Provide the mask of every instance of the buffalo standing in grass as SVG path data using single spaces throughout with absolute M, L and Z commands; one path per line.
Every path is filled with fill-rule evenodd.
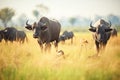
M 73 43 L 73 41 L 74 33 L 72 31 L 68 32 L 69 31 L 64 31 L 62 35 L 59 37 L 59 41 L 61 41 L 65 42 L 65 40 L 70 39 L 71 39 L 71 43 Z
M 8 27 L 3 30 L 1 30 L 1 33 L 2 39 L 6 40 L 4 41 L 6 42 L 10 41 L 11 42 L 16 41 L 16 39 L 17 29 L 16 29 L 12 27 Z
M 59 43 L 61 40 L 64 44 L 65 43 L 66 37 L 65 35 L 60 35 L 59 39 Z
M 113 37 L 117 37 L 117 31 L 114 27 L 113 30 L 111 32 L 111 36 Z
M 5 41 L 6 42 L 11 41 L 9 42 L 17 41 L 21 43 L 24 43 L 25 39 L 27 39 L 27 37 L 24 31 L 19 31 L 16 29 L 12 27 L 9 27 L 5 28 L 5 29 L 0 31 L 0 40 L 1 42 L 3 38 Z
M 26 41 L 24 40 L 28 41 L 26 34 L 24 31 L 17 31 L 17 33 L 16 38 L 18 42 L 23 43 Z
M 109 23 L 102 19 L 101 19 L 97 21 L 94 25 L 93 27 L 91 22 L 89 30 L 92 32 L 93 32 L 93 38 L 94 38 L 97 50 L 97 55 L 98 55 L 101 48 L 103 48 L 104 49 L 111 35 L 111 30 L 113 30 L 109 27 L 111 27 L 111 22 Z
M 26 27 L 24 28 L 27 28 L 29 30 L 34 30 L 33 38 L 37 38 L 38 40 L 38 42 L 40 46 L 42 51 L 43 51 L 43 44 L 45 44 L 45 51 L 48 50 L 50 50 L 51 44 L 49 43 L 55 41 L 55 47 L 58 47 L 58 41 L 61 28 L 61 27 L 60 23 L 56 20 L 51 20 L 45 17 L 42 17 L 38 22 L 37 24 L 36 22 L 32 25 L 28 24 L 28 20 L 26 23 Z

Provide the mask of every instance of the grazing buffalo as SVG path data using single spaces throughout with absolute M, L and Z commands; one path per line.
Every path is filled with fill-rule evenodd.
M 73 43 L 73 41 L 74 33 L 72 31 L 68 32 L 69 31 L 64 31 L 62 35 L 59 37 L 59 41 L 61 41 L 65 42 L 65 40 L 70 39 L 71 39 L 71 43 Z
M 94 24 L 94 26 L 92 25 L 92 21 L 90 25 L 90 27 L 89 29 L 91 32 L 93 32 L 93 37 L 95 41 L 96 47 L 97 48 L 97 56 L 101 48 L 103 48 L 104 49 L 106 45 L 108 40 L 108 41 L 111 35 L 111 30 L 113 30 L 110 28 L 111 27 L 111 22 L 109 23 L 102 19 L 99 20 Z M 96 24 L 97 24 L 97 25 Z M 95 26 L 96 25 L 96 26 Z
M 10 41 L 11 42 L 16 41 L 16 39 L 17 29 L 16 29 L 12 27 L 8 27 L 3 30 L 2 31 L 3 38 L 5 41 L 6 42 Z
M 59 42 L 62 41 L 65 43 L 66 37 L 65 35 L 60 35 L 59 40 Z
M 25 40 L 25 38 L 27 42 L 28 40 L 26 34 L 24 31 L 17 31 L 17 33 L 16 38 L 18 42 L 23 43 L 24 43 Z
M 117 37 L 117 31 L 114 27 L 113 30 L 111 32 L 111 36 L 113 37 Z
M 5 28 L 5 29 L 0 31 L 0 40 L 1 42 L 3 38 L 5 41 L 6 42 L 11 41 L 9 42 L 17 41 L 21 43 L 24 43 L 25 38 L 27 38 L 27 37 L 24 31 L 19 31 L 16 29 L 12 27 L 9 27 Z
M 51 44 L 49 43 L 55 41 L 55 47 L 58 47 L 58 41 L 61 28 L 61 27 L 60 23 L 56 20 L 51 20 L 45 17 L 42 17 L 38 22 L 37 24 L 36 22 L 32 25 L 28 24 L 28 20 L 26 23 L 26 27 L 24 28 L 27 28 L 29 30 L 34 30 L 33 38 L 37 38 L 38 40 L 38 42 L 41 48 L 42 51 L 43 49 L 43 44 L 45 44 L 45 51 L 48 50 L 50 50 Z

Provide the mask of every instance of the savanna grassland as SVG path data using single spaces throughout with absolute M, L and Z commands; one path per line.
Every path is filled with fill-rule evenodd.
M 94 55 L 96 52 L 94 41 L 92 38 L 91 32 L 90 34 L 89 32 L 81 33 L 79 32 L 75 33 L 75 37 L 72 45 L 70 42 L 70 40 L 67 40 L 64 45 L 62 42 L 60 43 L 58 48 L 59 50 L 63 50 L 65 55 L 64 56 L 65 58 L 62 56 L 59 57 L 56 55 L 57 53 L 54 46 L 52 45 L 51 53 L 49 52 L 45 53 L 41 53 L 40 47 L 39 46 L 36 40 L 32 36 L 32 32 L 27 32 L 28 40 L 28 42 L 23 43 L 25 44 L 20 44 L 16 42 L 10 43 L 10 41 L 7 45 L 3 40 L 0 44 L 0 80 L 120 80 L 120 34 L 119 32 L 118 37 L 114 38 L 112 38 L 109 40 L 105 50 L 101 52 L 99 57 L 88 57 Z M 83 42 L 87 39 L 88 43 Z

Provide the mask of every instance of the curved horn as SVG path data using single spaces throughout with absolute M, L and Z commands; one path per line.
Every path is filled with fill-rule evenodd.
M 28 23 L 28 19 L 26 22 L 26 25 L 30 25 Z
M 91 29 L 92 28 L 94 28 L 92 25 L 92 21 L 90 24 Z
M 111 28 L 112 23 L 111 25 L 111 21 L 109 21 L 109 24 Z

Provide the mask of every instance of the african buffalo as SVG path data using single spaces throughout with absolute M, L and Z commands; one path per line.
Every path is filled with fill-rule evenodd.
M 111 32 L 111 36 L 113 37 L 117 37 L 117 32 L 116 28 L 113 28 Z
M 21 43 L 25 43 L 24 42 L 26 38 L 26 41 L 28 41 L 26 34 L 24 31 L 17 31 L 16 40 Z
M 26 28 L 29 30 L 33 30 L 34 31 L 33 38 L 37 38 L 38 40 L 38 42 L 40 46 L 42 51 L 43 51 L 43 44 L 45 44 L 45 51 L 48 50 L 50 50 L 51 44 L 49 43 L 55 41 L 55 47 L 58 47 L 58 41 L 61 28 L 61 27 L 60 23 L 56 20 L 51 20 L 45 17 L 42 17 L 36 24 L 36 22 L 32 25 L 28 24 L 28 20 L 26 23 L 25 29 Z
M 65 43 L 66 37 L 65 35 L 60 35 L 59 40 L 59 42 L 62 41 Z
M 19 31 L 15 28 L 11 27 L 9 27 L 5 28 L 5 29 L 0 31 L 0 40 L 1 42 L 3 38 L 5 41 L 6 42 L 11 41 L 9 42 L 17 41 L 21 43 L 24 43 L 25 38 L 27 38 L 27 37 L 24 31 Z
M 73 43 L 73 41 L 74 33 L 72 31 L 68 32 L 69 31 L 64 31 L 62 35 L 60 35 L 59 40 L 60 41 L 66 42 L 65 41 L 65 40 L 70 39 L 71 39 L 71 43 Z
M 9 27 L 5 28 L 3 31 L 2 29 L 3 38 L 5 41 L 6 42 L 10 41 L 11 42 L 15 41 L 16 39 L 16 37 L 17 29 L 16 29 L 12 27 Z
M 97 48 L 97 56 L 99 54 L 99 52 L 102 47 L 104 50 L 105 46 L 106 46 L 107 42 L 109 39 L 111 35 L 111 32 L 110 32 L 112 29 L 110 28 L 111 27 L 111 22 L 109 23 L 102 19 L 99 20 L 94 24 L 94 26 L 92 26 L 92 21 L 90 25 L 91 28 L 89 28 L 90 31 L 93 32 L 93 37 L 95 41 L 96 47 Z M 96 25 L 97 24 L 97 25 Z M 96 26 L 95 25 L 96 25 Z

